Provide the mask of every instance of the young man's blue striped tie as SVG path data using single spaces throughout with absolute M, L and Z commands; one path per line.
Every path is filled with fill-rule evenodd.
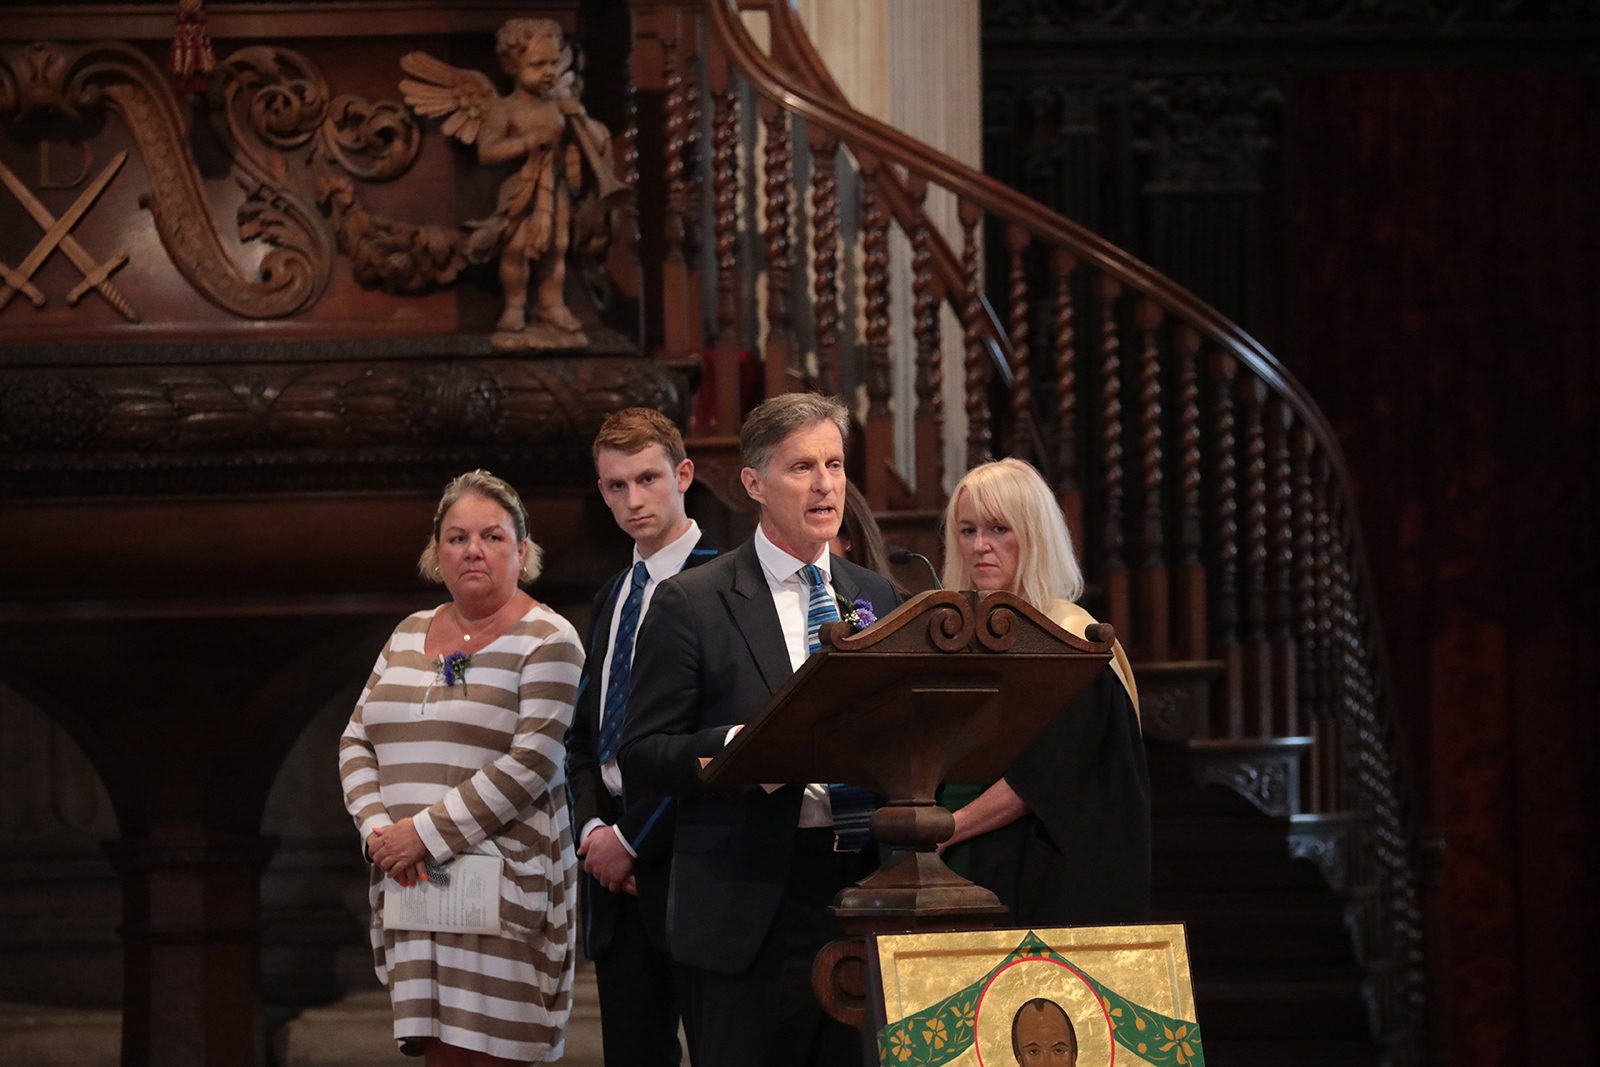
M 876 803 L 872 793 L 863 788 L 842 784 L 829 784 L 829 792 L 833 815 L 833 825 L 839 848 L 855 852 L 871 841 L 869 825 Z M 830 594 L 820 568 L 813 564 L 804 566 L 801 572 L 809 590 L 807 621 L 808 655 L 816 653 L 820 647 L 819 630 L 824 623 L 841 620 L 836 603 Z
M 635 633 L 639 622 L 645 586 L 650 578 L 645 561 L 639 561 L 634 565 L 631 584 L 624 602 L 613 643 L 613 650 L 600 730 L 597 759 L 603 765 L 613 760 L 620 744 L 626 711 Z

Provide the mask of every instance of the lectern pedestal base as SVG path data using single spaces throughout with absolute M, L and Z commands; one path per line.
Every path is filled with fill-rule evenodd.
M 823 948 L 812 971 L 818 1001 L 836 1020 L 862 1028 L 868 1063 L 875 1063 L 879 1008 L 869 1018 L 867 939 L 877 935 L 991 928 L 1006 911 L 993 894 L 950 872 L 935 849 L 954 834 L 955 818 L 935 802 L 940 782 L 991 782 L 1000 776 L 1021 750 L 1112 658 L 1111 628 L 1094 629 L 1092 641 L 1074 637 L 1013 593 L 936 590 L 920 594 L 859 634 L 842 622 L 826 624 L 819 632 L 827 651 L 810 658 L 701 773 L 708 786 L 825 782 L 857 785 L 889 800 L 871 819 L 872 837 L 893 850 L 888 861 L 873 875 L 838 895 L 833 911 L 850 937 Z
M 955 826 L 951 813 L 924 799 L 888 803 L 874 814 L 871 828 L 876 839 L 891 846 L 891 856 L 873 874 L 840 893 L 831 909 L 849 936 L 831 943 L 818 952 L 813 969 L 813 989 L 822 1007 L 835 1019 L 861 1029 L 866 1065 L 876 1064 L 876 1034 L 868 1020 L 869 966 L 866 935 L 981 929 L 993 926 L 1008 910 L 992 892 L 950 871 L 936 851 L 937 843 L 949 838 Z
M 832 909 L 850 934 L 980 928 L 992 925 L 1009 910 L 999 902 L 994 893 L 953 873 L 933 851 L 896 850 L 877 872 L 841 893 Z

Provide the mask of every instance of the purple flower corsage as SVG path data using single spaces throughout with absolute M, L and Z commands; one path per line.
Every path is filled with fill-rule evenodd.
M 437 668 L 440 679 L 448 686 L 452 687 L 459 681 L 463 686 L 464 692 L 466 685 L 466 674 L 471 665 L 472 661 L 470 656 L 460 651 L 456 651 L 446 656 L 440 657 Z
M 871 602 L 865 599 L 855 599 L 848 612 L 841 612 L 841 619 L 852 626 L 852 632 L 858 633 L 874 624 L 877 620 Z

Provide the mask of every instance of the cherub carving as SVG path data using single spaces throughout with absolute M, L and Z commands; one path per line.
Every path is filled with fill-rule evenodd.
M 471 244 L 482 250 L 498 246 L 505 305 L 494 340 L 498 347 L 566 347 L 587 344 L 579 321 L 564 302 L 563 293 L 572 214 L 572 198 L 583 185 L 581 158 L 585 158 L 603 185 L 615 183 L 609 131 L 587 115 L 579 99 L 571 51 L 558 24 L 551 20 L 519 18 L 507 21 L 497 33 L 496 52 L 514 84 L 510 95 L 498 96 L 490 79 L 483 72 L 456 68 L 423 52 L 411 52 L 401 59 L 402 69 L 413 77 L 399 83 L 407 103 L 421 115 L 444 118 L 442 132 L 476 148 L 481 162 L 493 165 L 523 159 L 522 168 L 502 184 L 494 216 L 471 224 Z M 526 307 L 530 280 L 538 290 L 530 324 Z

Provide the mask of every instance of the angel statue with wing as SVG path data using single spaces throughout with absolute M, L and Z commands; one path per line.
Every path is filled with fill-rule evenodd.
M 497 32 L 496 53 L 514 85 L 511 94 L 499 96 L 487 74 L 455 67 L 421 51 L 402 57 L 401 68 L 412 77 L 399 83 L 407 103 L 421 115 L 444 118 L 442 132 L 477 148 L 480 163 L 501 164 L 521 159 L 522 167 L 502 184 L 493 216 L 469 223 L 472 245 L 481 252 L 498 247 L 505 302 L 494 339 L 497 347 L 578 347 L 587 343 L 579 322 L 563 299 L 572 212 L 571 199 L 583 184 L 582 159 L 586 158 L 602 186 L 615 183 L 609 130 L 587 115 L 578 97 L 572 52 L 558 23 L 548 19 L 517 18 L 507 21 Z M 538 289 L 531 322 L 526 308 L 530 280 Z

